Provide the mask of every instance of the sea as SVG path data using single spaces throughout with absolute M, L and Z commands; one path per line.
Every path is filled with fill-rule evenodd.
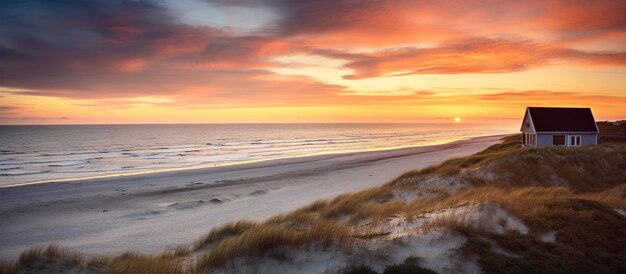
M 0 126 L 0 187 L 42 182 L 63 181 L 85 178 L 155 172 L 166 170 L 221 166 L 248 162 L 313 155 L 378 150 L 438 144 L 479 136 L 512 133 L 516 132 L 515 126 L 508 124 L 434 123 L 400 124 L 329 123 L 325 124 L 177 124 L 155 125 L 48 125 Z

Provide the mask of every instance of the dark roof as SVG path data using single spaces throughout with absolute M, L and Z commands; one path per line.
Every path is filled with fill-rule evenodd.
M 536 132 L 598 132 L 598 130 L 592 113 L 590 108 L 566 108 L 544 107 L 528 107 Z

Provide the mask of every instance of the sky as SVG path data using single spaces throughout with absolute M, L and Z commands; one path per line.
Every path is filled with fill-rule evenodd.
M 626 0 L 455 1 L 310 0 L 40 0 L 2 0 L 0 4 L 0 124 L 64 124 L 330 122 L 452 122 L 458 117 L 464 122 L 520 122 L 526 106 L 591 107 L 597 120 L 626 120 Z

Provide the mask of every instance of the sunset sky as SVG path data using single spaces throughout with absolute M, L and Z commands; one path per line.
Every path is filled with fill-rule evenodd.
M 232 0 L 90 1 L 11 0 L 0 2 L 0 124 L 170 123 L 293 122 L 452 122 L 459 116 L 463 122 L 520 121 L 526 106 L 591 106 L 597 120 L 626 119 L 626 1 L 614 0 L 599 1 L 555 0 L 521 1 L 344 1 Z

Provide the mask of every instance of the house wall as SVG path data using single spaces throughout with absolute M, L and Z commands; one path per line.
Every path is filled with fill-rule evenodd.
M 532 122 L 530 118 L 530 115 L 526 114 L 528 115 L 525 115 L 525 119 L 524 119 L 522 124 L 521 131 L 527 133 L 534 133 L 533 123 Z
M 538 133 L 537 136 L 537 147 L 541 147 L 552 146 L 553 140 L 553 134 L 542 134 Z
M 534 134 L 534 126 L 532 122 L 531 118 L 528 112 L 527 110 L 527 112 L 521 126 L 522 135 L 526 134 L 526 133 L 530 134 Z M 531 147 L 535 147 L 535 145 L 531 143 L 524 144 L 524 136 L 522 136 L 522 145 L 524 146 Z M 527 139 L 533 138 L 535 138 L 527 135 Z M 528 143 L 531 140 L 527 140 Z
M 597 144 L 597 134 L 593 133 L 595 134 L 578 134 L 581 135 L 581 145 L 593 145 Z
M 569 140 L 569 136 L 572 135 L 577 135 L 581 136 L 581 146 L 589 145 L 593 145 L 597 144 L 597 140 L 596 138 L 597 134 L 593 133 L 586 133 L 584 134 L 565 134 L 566 136 L 566 145 Z M 537 147 L 542 147 L 553 146 L 553 135 L 562 135 L 560 134 L 552 134 L 538 133 L 537 136 Z

